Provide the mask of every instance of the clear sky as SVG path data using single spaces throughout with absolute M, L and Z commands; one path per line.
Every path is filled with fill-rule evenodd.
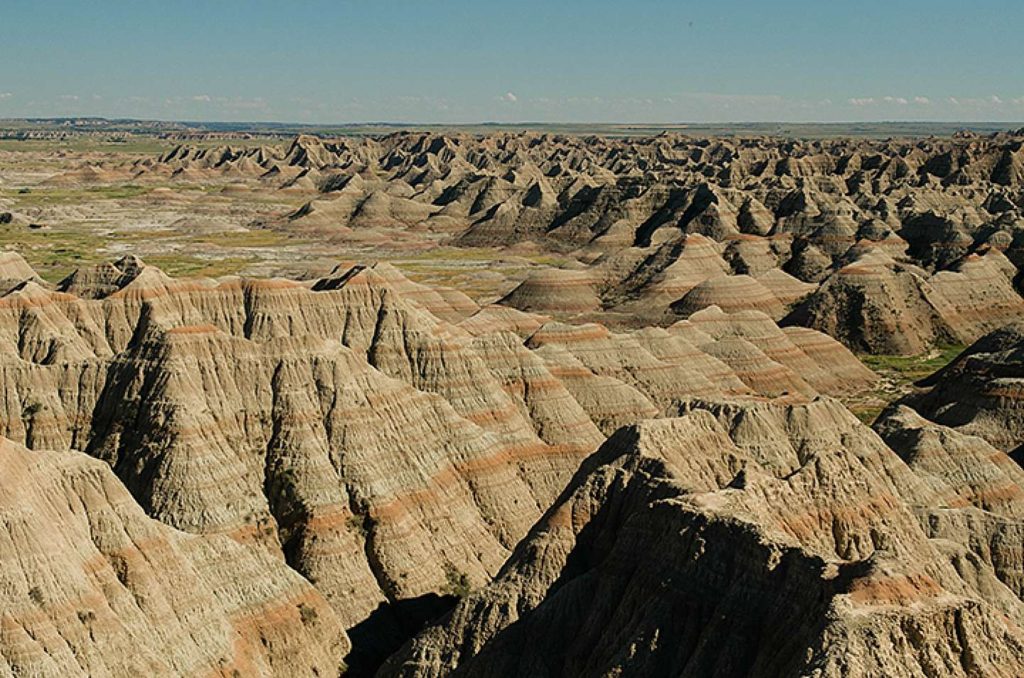
M 212 121 L 276 121 L 326 123 L 378 121 L 419 122 L 543 121 L 588 122 L 866 121 L 889 120 L 1024 121 L 1024 0 L 778 0 L 774 1 L 598 0 L 415 0 L 246 0 L 0 0 L 0 117 L 88 115 Z

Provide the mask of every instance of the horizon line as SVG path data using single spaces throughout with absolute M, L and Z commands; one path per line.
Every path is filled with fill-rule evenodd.
M 467 122 L 431 122 L 380 120 L 371 120 L 323 123 L 283 120 L 201 120 L 158 118 L 111 117 L 105 116 L 68 114 L 64 115 L 22 117 L 1 117 L 0 122 L 49 122 L 77 120 L 195 125 L 285 125 L 315 127 L 377 126 L 465 126 L 566 126 L 571 125 L 594 126 L 647 127 L 770 125 L 910 125 L 917 124 L 940 125 L 980 125 L 1007 126 L 1024 125 L 1024 119 L 1011 121 L 985 120 L 941 120 L 925 119 L 903 120 L 853 120 L 831 121 L 809 120 L 788 120 L 674 121 L 539 121 L 535 120 L 507 121 L 486 120 Z

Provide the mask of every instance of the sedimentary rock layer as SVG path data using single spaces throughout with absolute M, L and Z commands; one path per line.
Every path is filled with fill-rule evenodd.
M 173 279 L 132 256 L 77 272 L 52 289 L 18 266 L 12 289 L 0 298 L 0 434 L 32 449 L 80 450 L 107 463 L 144 511 L 164 524 L 195 535 L 223 535 L 294 570 L 313 583 L 358 647 L 379 655 L 451 603 L 452 580 L 481 586 L 496 573 L 522 537 L 556 499 L 581 463 L 614 429 L 649 417 L 672 416 L 692 396 L 732 395 L 761 400 L 780 396 L 794 402 L 869 386 L 873 377 L 863 369 L 840 384 L 822 376 L 829 362 L 857 362 L 839 343 L 809 329 L 815 349 L 806 353 L 765 315 L 706 309 L 676 327 L 617 333 L 597 324 L 571 325 L 503 307 L 479 308 L 463 296 L 414 284 L 389 266 L 341 266 L 326 277 L 303 283 L 281 279 Z M 366 654 L 351 661 L 373 664 Z
M 835 401 L 819 400 L 804 406 L 701 401 L 688 403 L 685 416 L 620 429 L 582 468 L 563 495 L 517 549 L 492 584 L 464 599 L 444 621 L 422 633 L 387 663 L 380 675 L 614 675 L 821 676 L 1013 675 L 1024 669 L 1024 638 L 1020 630 L 1019 578 L 1011 564 L 1019 548 L 988 549 L 966 524 L 988 520 L 1003 523 L 989 532 L 996 539 L 1013 534 L 1017 521 L 982 510 L 984 490 L 965 501 L 963 475 L 906 463 Z M 1017 494 L 1019 474 L 1009 476 Z
M 507 246 L 526 244 L 572 256 L 589 271 L 571 265 L 535 274 L 506 299 L 518 308 L 568 316 L 604 308 L 630 318 L 636 324 L 666 324 L 712 304 L 730 310 L 759 309 L 777 319 L 804 302 L 787 321 L 826 331 L 857 351 L 919 353 L 935 343 L 968 342 L 1020 315 L 1024 305 L 1013 284 L 1024 259 L 1024 203 L 1021 196 L 1024 155 L 1020 134 L 957 135 L 949 139 L 894 140 L 842 139 L 806 141 L 772 138 L 704 139 L 675 134 L 625 139 L 537 134 L 454 135 L 398 133 L 379 137 L 329 141 L 302 135 L 285 148 L 177 148 L 161 156 L 104 168 L 99 177 L 92 166 L 68 173 L 67 180 L 196 181 L 257 182 L 265 187 L 309 196 L 304 205 L 266 226 L 288 230 L 306 229 L 340 238 L 382 239 L 381 229 L 440 234 L 457 246 Z

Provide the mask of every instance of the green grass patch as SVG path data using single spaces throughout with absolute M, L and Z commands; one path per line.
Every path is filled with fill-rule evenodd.
M 19 253 L 36 271 L 41 277 L 51 282 L 57 282 L 73 270 L 81 266 L 100 262 L 108 258 L 99 251 L 105 243 L 104 238 L 83 230 L 47 229 L 31 229 L 19 224 L 0 225 L 0 250 L 11 250 Z
M 956 344 L 937 347 L 927 353 L 915 356 L 869 355 L 863 355 L 859 356 L 862 362 L 877 373 L 894 378 L 902 382 L 909 384 L 924 378 L 945 366 L 958 356 L 966 347 L 961 344 Z
M 964 345 L 946 345 L 937 347 L 926 353 L 914 356 L 876 355 L 862 354 L 857 357 L 881 378 L 875 388 L 867 392 L 858 394 L 844 401 L 847 407 L 864 423 L 870 425 L 887 406 L 912 391 L 915 383 L 946 366 L 964 350 Z
M 850 405 L 849 408 L 852 413 L 863 423 L 870 426 L 884 409 L 884 406 L 877 405 L 865 406 L 860 406 Z
M 122 184 L 120 185 L 108 185 L 77 188 L 47 187 L 34 187 L 28 190 L 4 191 L 0 196 L 16 200 L 17 209 L 29 207 L 37 207 L 46 205 L 101 200 L 110 200 L 131 199 L 147 194 L 153 190 L 154 186 L 140 186 L 132 184 Z
M 197 244 L 221 247 L 258 248 L 280 246 L 296 238 L 288 233 L 277 231 L 258 229 L 248 230 L 228 231 L 200 236 L 196 240 Z
M 183 254 L 160 254 L 143 257 L 145 262 L 159 268 L 165 273 L 173 277 L 207 277 L 214 278 L 229 275 L 239 274 L 245 268 L 259 259 L 255 257 L 227 257 L 215 259 L 205 259 Z

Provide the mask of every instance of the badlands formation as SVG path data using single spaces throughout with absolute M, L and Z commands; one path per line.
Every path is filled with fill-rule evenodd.
M 898 141 L 850 140 L 700 139 L 670 134 L 634 139 L 527 134 L 461 135 L 398 133 L 383 137 L 327 141 L 301 135 L 286 147 L 178 147 L 156 158 L 70 171 L 52 181 L 110 180 L 165 181 L 256 180 L 274 191 L 309 195 L 299 207 L 265 224 L 271 228 L 372 242 L 388 229 L 439 236 L 460 247 L 536 248 L 570 255 L 573 265 L 539 270 L 509 291 L 504 301 L 521 310 L 664 325 L 713 305 L 729 311 L 758 310 L 783 323 L 824 330 L 858 352 L 916 354 L 935 344 L 968 343 L 1018 317 L 1024 308 L 1018 289 L 1018 266 L 1024 265 L 1024 133 Z
M 818 676 L 1024 676 L 1024 309 L 1017 266 L 1024 265 L 1024 136 L 1007 134 L 904 141 L 575 137 L 538 134 L 450 135 L 407 133 L 334 141 L 302 136 L 283 146 L 177 147 L 156 157 L 72 161 L 44 180 L 51 186 L 211 186 L 252 199 L 273 195 L 292 204 L 244 225 L 250 231 L 317 239 L 342 253 L 335 266 L 297 276 L 174 276 L 132 254 L 80 266 L 57 279 L 36 271 L 31 248 L 0 254 L 0 676 Z M 426 282 L 381 255 L 397 239 L 464 251 L 531 261 L 487 293 Z M 886 391 L 888 377 L 867 367 L 961 346 L 954 360 L 912 386 Z M 847 405 L 891 392 L 878 416 L 858 418 Z M 9 225 L 23 229 L 36 214 L 13 208 Z

